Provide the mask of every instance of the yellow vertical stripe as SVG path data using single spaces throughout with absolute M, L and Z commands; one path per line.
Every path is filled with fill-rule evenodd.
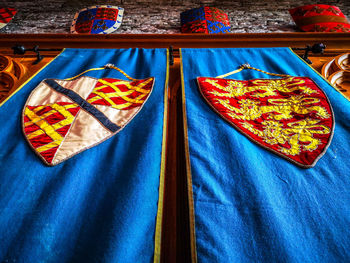
M 195 230 L 194 204 L 193 199 L 193 194 L 192 179 L 190 161 L 189 149 L 188 134 L 187 122 L 186 107 L 185 88 L 184 81 L 183 66 L 182 55 L 182 51 L 180 48 L 180 59 L 181 63 L 180 67 L 181 73 L 182 95 L 183 118 L 184 134 L 185 153 L 186 161 L 186 167 L 187 179 L 188 191 L 189 213 L 190 232 L 191 250 L 191 259 L 192 263 L 196 263 L 197 261 L 196 241 Z
M 154 259 L 154 263 L 159 263 L 161 258 L 161 244 L 163 216 L 164 191 L 165 170 L 166 150 L 167 125 L 168 121 L 167 117 L 168 115 L 168 90 L 169 68 L 169 52 L 167 49 L 167 53 L 166 66 L 167 64 L 166 73 L 166 78 L 164 90 L 164 103 L 163 126 L 162 150 L 161 160 L 161 164 L 159 184 L 159 189 L 158 208 L 156 220 L 155 240 Z

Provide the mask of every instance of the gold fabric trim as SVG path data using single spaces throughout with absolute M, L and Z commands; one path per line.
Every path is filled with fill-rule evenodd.
M 191 167 L 189 150 L 188 133 L 187 119 L 186 110 L 186 102 L 185 89 L 184 80 L 183 69 L 182 50 L 180 48 L 180 57 L 181 65 L 180 69 L 181 71 L 182 99 L 183 115 L 184 137 L 185 150 L 186 164 L 187 181 L 188 187 L 188 193 L 189 211 L 190 231 L 191 255 L 191 259 L 192 263 L 196 263 L 197 261 L 196 241 L 195 230 L 195 219 L 194 212 L 193 189 L 192 182 Z
M 166 72 L 166 78 L 164 90 L 164 103 L 163 126 L 162 150 L 161 159 L 161 164 L 159 184 L 159 190 L 158 207 L 156 220 L 155 241 L 154 258 L 153 263 L 159 263 L 161 259 L 161 240 L 162 236 L 163 214 L 164 192 L 165 173 L 166 157 L 166 142 L 167 134 L 168 112 L 168 90 L 169 68 L 169 50 L 167 50 L 167 56 L 166 63 L 167 67 Z
M 64 79 L 67 80 L 72 80 L 77 78 L 88 72 L 97 70 L 114 69 L 118 71 L 122 74 L 127 78 L 132 81 L 136 81 L 138 80 L 131 77 L 122 70 L 112 64 L 107 64 L 103 67 L 97 68 L 93 68 L 86 70 L 83 72 L 75 76 L 68 78 Z

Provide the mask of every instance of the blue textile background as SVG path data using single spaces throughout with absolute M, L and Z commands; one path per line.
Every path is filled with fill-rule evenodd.
M 350 167 L 349 163 L 350 135 L 350 103 L 291 51 L 287 48 L 248 49 L 182 49 L 183 72 L 186 100 L 186 112 L 188 127 L 188 137 L 190 160 L 192 173 L 196 239 L 198 258 L 200 262 L 350 262 Z M 303 169 L 256 145 L 236 130 L 217 114 L 204 100 L 199 92 L 196 81 L 197 76 L 215 77 L 237 69 L 242 64 L 247 62 L 252 66 L 269 72 L 311 77 L 327 94 L 333 107 L 336 122 L 333 140 L 325 155 L 320 159 L 314 168 Z M 227 78 L 237 79 L 268 78 L 274 77 L 252 70 L 244 70 Z
M 164 92 L 167 64 L 166 49 L 67 49 L 0 108 L 0 262 L 149 262 L 153 259 L 162 145 L 163 127 Z M 62 79 L 74 76 L 89 68 L 100 67 L 108 63 L 113 63 L 132 77 L 140 79 L 154 76 L 155 80 L 154 90 L 141 111 L 121 132 L 101 144 L 83 152 L 54 167 L 48 167 L 31 150 L 22 133 L 21 124 L 22 109 L 29 94 L 43 78 L 58 78 Z M 86 76 L 127 79 L 117 71 L 110 69 L 88 72 Z

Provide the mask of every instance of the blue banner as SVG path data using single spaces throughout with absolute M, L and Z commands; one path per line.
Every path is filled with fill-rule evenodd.
M 239 49 L 181 49 L 185 112 L 185 132 L 187 153 L 191 221 L 192 259 L 202 262 L 350 262 L 350 170 L 349 165 L 350 133 L 350 102 L 288 48 L 243 48 Z M 263 148 L 250 140 L 217 114 L 203 98 L 197 85 L 196 77 L 215 77 L 237 69 L 244 63 L 248 63 L 253 67 L 269 72 L 309 77 L 326 93 L 333 108 L 335 120 L 335 127 L 333 139 L 327 151 L 313 168 L 304 169 Z M 244 80 L 260 78 L 276 78 L 254 70 L 244 70 L 229 77 L 233 79 Z
M 167 49 L 66 49 L 48 65 L 37 74 L 14 95 L 0 107 L 0 146 L 0 262 L 148 262 L 159 259 L 160 233 L 162 214 L 162 207 L 164 159 L 164 137 L 166 109 Z M 80 153 L 53 167 L 46 166 L 30 147 L 23 134 L 21 124 L 22 109 L 30 93 L 45 78 L 63 79 L 72 77 L 88 69 L 102 67 L 108 63 L 112 63 L 137 80 L 155 76 L 155 83 L 151 94 L 141 110 L 122 131 L 98 145 Z M 118 71 L 109 69 L 88 72 L 84 76 L 125 79 Z

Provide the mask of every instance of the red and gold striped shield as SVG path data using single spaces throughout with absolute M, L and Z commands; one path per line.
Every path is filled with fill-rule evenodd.
M 104 141 L 120 131 L 132 120 L 141 109 L 152 91 L 155 79 L 151 77 L 146 79 L 129 81 L 119 79 L 105 78 L 98 79 L 85 76 L 71 80 L 45 79 L 33 90 L 24 107 L 23 114 L 23 130 L 26 138 L 30 145 L 46 164 L 55 165 L 75 155 Z
M 281 79 L 264 79 L 240 80 L 204 77 L 198 77 L 199 88 L 204 98 L 217 113 L 252 141 L 304 168 L 312 167 L 325 152 L 331 141 L 334 127 L 334 120 L 332 108 L 325 94 L 310 78 L 289 76 Z

